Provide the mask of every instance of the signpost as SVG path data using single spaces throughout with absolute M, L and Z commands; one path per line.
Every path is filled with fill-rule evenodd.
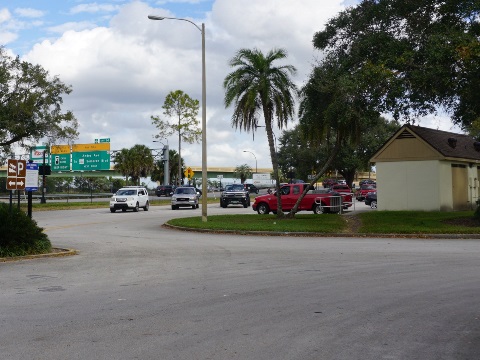
M 44 162 L 43 157 L 44 151 L 49 152 L 49 150 L 47 146 L 41 145 L 43 146 L 35 146 L 30 152 L 30 160 L 33 160 L 34 163 L 42 163 Z M 49 158 L 47 155 L 45 162 L 45 164 L 49 165 Z
M 26 166 L 26 160 L 8 159 L 7 164 L 7 177 L 6 190 L 25 190 Z
M 91 151 L 87 152 L 72 152 L 72 171 L 98 170 L 110 170 L 110 155 L 108 151 Z
M 101 141 L 106 139 L 100 139 L 100 143 L 90 144 L 76 144 L 72 145 L 72 171 L 110 170 L 110 143 L 106 141 Z
M 38 164 L 36 163 L 27 163 L 26 166 L 26 179 L 25 190 L 28 191 L 37 191 L 38 189 Z

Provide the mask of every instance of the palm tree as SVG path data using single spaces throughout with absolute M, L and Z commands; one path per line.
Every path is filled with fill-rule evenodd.
M 249 165 L 245 164 L 241 165 L 239 165 L 235 168 L 234 172 L 234 176 L 237 178 L 240 178 L 242 184 L 244 183 L 246 179 L 250 177 L 252 174 L 252 169 Z
M 264 117 L 274 176 L 276 183 L 278 207 L 278 218 L 283 217 L 279 187 L 279 178 L 278 163 L 275 150 L 272 125 L 275 117 L 277 126 L 280 130 L 287 124 L 288 120 L 293 118 L 294 112 L 294 97 L 297 93 L 297 88 L 288 76 L 295 74 L 296 70 L 294 66 L 290 65 L 274 66 L 273 61 L 282 60 L 288 56 L 285 49 L 273 49 L 265 55 L 258 49 L 240 49 L 228 64 L 236 69 L 227 75 L 224 81 L 225 95 L 224 100 L 226 108 L 234 104 L 234 112 L 232 116 L 232 126 L 248 131 L 256 131 L 259 112 Z
M 129 149 L 123 149 L 115 155 L 115 162 L 114 169 L 118 171 L 128 179 L 129 176 L 137 186 L 141 177 L 145 177 L 153 171 L 154 167 L 154 160 L 150 149 L 144 145 L 138 145 L 138 144 Z

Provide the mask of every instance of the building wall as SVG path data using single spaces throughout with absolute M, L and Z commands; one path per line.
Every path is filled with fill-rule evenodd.
M 443 168 L 438 160 L 431 160 L 427 161 L 409 161 L 387 162 L 379 162 L 376 164 L 377 170 L 377 192 L 379 200 L 378 205 L 378 210 L 413 210 L 436 211 L 440 210 L 443 199 L 439 196 L 440 192 L 440 176 L 445 176 Z M 449 174 L 450 181 L 451 183 L 451 175 Z

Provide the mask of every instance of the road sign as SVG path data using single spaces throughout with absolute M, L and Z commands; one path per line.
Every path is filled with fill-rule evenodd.
M 45 164 L 49 165 L 49 149 L 45 146 L 35 146 L 30 152 L 30 160 L 33 160 L 34 163 L 43 163 L 43 152 L 46 151 L 45 162 Z
M 51 171 L 70 171 L 70 167 L 71 163 L 70 158 L 70 152 L 67 154 L 60 154 L 62 153 L 56 154 L 52 153 L 51 158 Z M 52 151 L 53 153 L 53 149 L 52 147 Z
M 72 152 L 72 171 L 97 170 L 110 170 L 110 153 L 107 151 L 89 151 L 85 152 Z
M 70 145 L 52 145 L 51 148 L 51 154 L 70 154 Z
M 7 164 L 7 177 L 6 190 L 25 190 L 26 165 L 26 160 L 22 160 L 8 159 Z
M 38 164 L 36 163 L 27 163 L 26 166 L 26 179 L 25 190 L 28 191 L 37 191 L 38 189 Z
M 193 178 L 194 174 L 193 170 L 189 167 L 184 171 L 185 178 L 186 176 L 189 179 Z
M 110 138 L 102 138 L 100 139 L 94 139 L 94 143 L 110 143 Z
M 99 143 L 95 144 L 76 144 L 72 145 L 72 152 L 78 152 L 99 151 L 110 151 L 110 143 Z

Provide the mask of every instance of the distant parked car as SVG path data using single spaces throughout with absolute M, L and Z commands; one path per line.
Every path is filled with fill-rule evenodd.
M 370 192 L 366 195 L 365 200 L 365 204 L 369 206 L 373 209 L 377 209 L 377 193 L 375 190 L 374 192 Z
M 364 179 L 359 182 L 359 186 L 366 185 L 376 185 L 376 182 L 374 180 L 370 179 Z
M 347 194 L 351 194 L 352 191 L 348 185 L 347 185 L 336 184 L 331 187 L 331 190 L 342 194 L 343 193 Z
M 171 185 L 161 185 L 156 188 L 156 195 L 157 197 L 164 196 L 171 196 L 173 193 L 175 189 L 175 187 Z
M 368 193 L 371 192 L 376 191 L 376 187 L 372 185 L 363 185 L 356 191 L 355 196 L 355 198 L 359 201 L 363 201 Z
M 245 189 L 249 191 L 249 193 L 253 193 L 258 194 L 259 192 L 259 190 L 255 185 L 251 184 L 244 184 Z
M 338 181 L 334 179 L 332 179 L 328 178 L 330 179 L 324 179 L 322 183 L 323 187 L 325 188 L 329 188 L 334 185 L 339 183 L 338 182 Z

